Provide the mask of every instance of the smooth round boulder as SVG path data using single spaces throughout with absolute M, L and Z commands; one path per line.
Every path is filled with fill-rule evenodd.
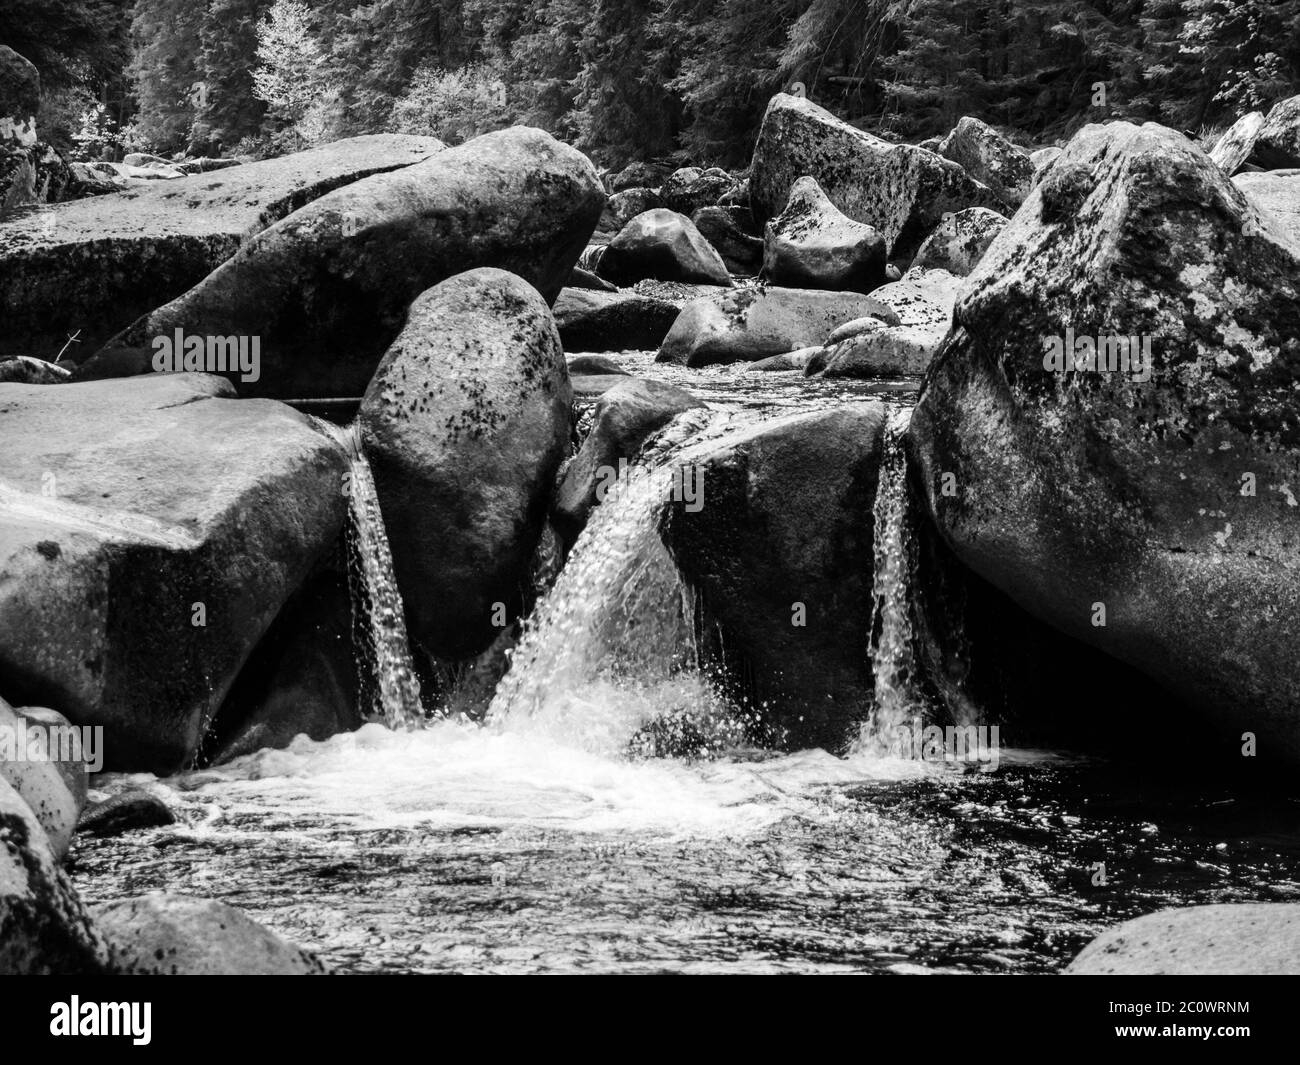
M 766 223 L 764 239 L 763 274 L 771 283 L 788 287 L 868 292 L 885 282 L 885 240 L 874 227 L 851 219 L 838 210 L 812 177 L 804 177 L 795 182 L 782 214 Z
M 732 285 L 732 280 L 718 252 L 708 243 L 688 217 L 667 209 L 655 209 L 636 216 L 612 239 L 595 267 L 599 276 L 620 286 L 630 285 L 642 279 Z
M 540 293 L 522 278 L 501 270 L 483 268 L 460 274 L 426 291 L 411 306 L 405 327 L 384 356 L 363 398 L 359 416 L 364 450 L 371 464 L 411 636 L 434 656 L 460 660 L 482 653 L 498 635 L 502 608 L 511 619 L 518 614 L 530 561 L 541 533 L 553 478 L 569 446 L 572 394 L 559 335 L 550 310 Z

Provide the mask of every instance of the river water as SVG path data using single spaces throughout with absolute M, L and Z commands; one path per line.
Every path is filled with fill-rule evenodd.
M 344 972 L 1036 972 L 1060 970 L 1098 930 L 1167 905 L 1300 898 L 1300 801 L 1286 794 L 1234 794 L 1160 764 L 1116 764 L 1059 752 L 1002 749 L 995 762 L 923 761 L 884 756 L 867 743 L 845 759 L 817 750 L 780 755 L 743 746 L 742 710 L 728 706 L 691 657 L 688 596 L 657 539 L 654 517 L 666 484 L 649 476 L 631 483 L 600 507 L 529 627 L 484 725 L 444 720 L 411 732 L 370 723 L 359 731 L 161 780 L 141 775 L 97 778 L 101 793 L 141 786 L 159 793 L 179 814 L 179 824 L 107 840 L 78 839 L 71 865 L 80 893 L 93 902 L 162 889 L 229 901 Z M 916 382 L 818 384 L 795 375 L 653 367 L 646 353 L 624 353 L 626 368 L 691 387 L 712 405 L 695 430 L 718 438 L 796 409 L 883 397 L 903 420 Z M 642 727 L 652 720 L 688 721 L 700 744 L 694 758 L 641 756 Z M 878 561 L 877 601 L 898 614 L 892 584 L 907 568 Z M 876 527 L 899 528 L 898 515 L 881 503 Z M 872 649 L 900 654 L 896 629 Z

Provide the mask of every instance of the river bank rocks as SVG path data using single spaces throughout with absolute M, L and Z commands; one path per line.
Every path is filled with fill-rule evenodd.
M 684 307 L 659 349 L 655 360 L 695 367 L 719 363 L 750 362 L 804 348 L 821 345 L 837 326 L 854 319 L 872 315 L 892 324 L 898 324 L 898 316 L 887 304 L 873 296 L 858 293 L 770 287 L 740 289 L 691 302 Z
M 978 205 L 997 209 L 1002 203 L 994 192 L 970 176 L 960 165 L 924 148 L 905 144 L 894 144 L 849 125 L 804 98 L 777 93 L 768 105 L 755 148 L 750 179 L 751 204 L 756 222 L 762 224 L 781 212 L 795 183 L 803 176 L 813 176 L 833 204 L 847 216 L 875 227 L 885 239 L 890 259 L 908 259 L 946 213 Z
M 610 242 L 596 265 L 597 275 L 619 286 L 627 286 L 643 279 L 724 285 L 733 284 L 721 257 L 686 216 L 667 209 L 655 209 L 639 215 L 630 220 Z
M 779 742 L 792 748 L 815 746 L 842 751 L 870 707 L 870 660 L 861 650 L 868 642 L 872 605 L 872 508 L 878 479 L 885 414 L 882 404 L 869 403 L 783 416 L 753 426 L 721 443 L 688 449 L 678 457 L 702 470 L 704 506 L 692 509 L 680 499 L 669 510 L 663 537 L 686 579 L 699 593 L 701 651 L 720 669 L 732 696 L 765 718 Z
M 637 216 L 648 211 L 664 208 L 666 205 L 658 193 L 649 188 L 632 188 L 612 194 L 608 199 L 598 227 L 598 231 L 616 234 L 629 222 Z
M 1144 673 L 1196 712 L 1224 759 L 1239 766 L 1246 742 L 1261 760 L 1300 765 L 1294 633 L 1300 631 L 1300 495 L 1300 431 L 1295 404 L 1300 355 L 1293 325 L 1300 317 L 1300 247 L 1277 220 L 1258 208 L 1187 138 L 1160 126 L 1118 123 L 1087 127 L 1075 136 L 964 284 L 951 331 L 927 376 L 908 436 L 926 506 L 943 537 L 963 563 L 1040 620 Z M 1127 371 L 1113 337 L 1137 337 Z M 1054 358 L 1067 337 L 1079 359 L 1068 367 Z M 1099 371 L 1081 337 L 1104 341 Z
M 479 266 L 495 266 L 519 274 L 553 303 L 595 227 L 605 199 L 593 165 L 580 153 L 537 129 L 515 127 L 479 137 L 396 172 L 372 177 L 327 194 L 254 237 L 230 260 L 185 294 L 144 317 L 116 337 L 81 371 L 84 375 L 147 371 L 152 340 L 182 330 L 186 336 L 259 338 L 260 375 L 228 374 L 242 395 L 290 397 L 344 397 L 362 394 L 381 356 L 401 330 L 410 304 L 420 293 L 448 277 Z
M 813 177 L 802 177 L 792 186 L 788 200 L 780 215 L 766 223 L 764 239 L 763 272 L 766 279 L 776 285 L 846 291 L 870 292 L 885 281 L 885 242 L 875 227 L 848 218 L 832 204 Z
M 576 352 L 612 351 L 658 348 L 681 310 L 675 303 L 629 290 L 610 292 L 570 288 L 565 288 L 555 302 L 554 315 L 564 350 Z
M 53 359 L 66 347 L 69 361 L 82 362 L 105 341 L 141 315 L 187 291 L 233 255 L 250 237 L 324 194 L 365 177 L 429 159 L 444 147 L 436 139 L 385 134 L 345 139 L 320 148 L 177 182 L 164 182 L 115 194 L 111 200 L 85 199 L 43 206 L 0 221 L 0 304 L 6 308 L 6 328 L 0 331 L 0 354 L 29 354 Z
M 53 856 L 49 840 L 34 813 L 6 780 L 0 778 L 0 975 L 98 974 L 107 970 L 108 949 L 100 934 L 94 929 L 69 880 Z
M 692 220 L 701 234 L 721 257 L 728 271 L 738 275 L 751 276 L 757 273 L 762 264 L 763 242 L 761 238 L 751 233 L 747 227 L 753 224 L 748 206 L 707 206 L 696 211 Z
M 972 178 L 988 187 L 1011 210 L 1018 208 L 1028 194 L 1036 169 L 1028 152 L 1009 141 L 999 132 L 978 119 L 967 116 L 962 118 L 936 149 L 938 154 L 961 165 Z
M 603 393 L 595 403 L 591 428 L 577 454 L 565 464 L 558 478 L 552 516 L 553 524 L 566 542 L 572 545 L 586 523 L 591 510 L 612 486 L 620 472 L 620 461 L 631 462 L 649 438 L 679 414 L 705 405 L 687 390 L 667 383 L 628 377 Z
M 0 697 L 0 725 L 4 738 L 0 743 L 0 777 L 12 787 L 36 816 L 45 832 L 54 858 L 62 862 L 68 854 L 87 795 L 86 775 L 88 771 L 81 747 L 81 736 L 63 716 L 46 708 L 12 708 Z M 26 738 L 31 733 L 31 747 Z
M 1164 910 L 1127 921 L 1098 935 L 1065 969 L 1066 975 L 1300 975 L 1300 904 L 1268 903 L 1208 905 Z
M 188 759 L 251 650 L 318 559 L 335 545 L 346 508 L 340 488 L 348 460 L 341 446 L 304 416 L 275 402 L 238 402 L 226 381 L 205 375 L 150 375 L 136 380 L 76 383 L 53 386 L 0 384 L 0 421 L 4 426 L 7 459 L 0 475 L 0 688 L 10 700 L 52 706 L 76 724 L 104 726 L 106 768 L 172 772 Z
M 664 181 L 660 189 L 660 195 L 669 209 L 689 217 L 701 208 L 718 204 L 721 199 L 735 184 L 735 179 L 726 171 L 717 167 L 706 168 L 688 167 L 677 170 Z
M 91 907 L 92 920 L 107 944 L 110 968 L 118 975 L 322 975 L 327 971 L 319 959 L 258 924 L 239 909 L 217 901 L 157 892 L 135 898 Z
M 1006 216 L 986 208 L 971 208 L 947 215 L 922 244 L 911 264 L 911 269 L 942 269 L 958 277 L 969 276 L 992 242 L 1005 227 L 1008 221 Z
M 384 356 L 366 392 L 359 415 L 365 450 L 370 459 L 392 552 L 395 574 L 406 603 L 409 632 L 431 655 L 462 660 L 484 651 L 499 634 L 502 612 L 512 620 L 520 610 L 529 563 L 541 532 L 555 475 L 569 448 L 572 394 L 558 332 L 546 300 L 529 282 L 501 270 L 482 268 L 457 275 L 423 293 L 412 305 L 405 327 Z

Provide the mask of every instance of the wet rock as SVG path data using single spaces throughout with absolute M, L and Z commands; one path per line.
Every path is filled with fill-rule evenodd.
M 568 351 L 615 351 L 658 348 L 680 311 L 675 305 L 666 301 L 630 292 L 600 292 L 589 290 L 566 288 L 555 302 L 554 314 L 564 348 Z
M 571 376 L 576 375 L 609 374 L 630 376 L 616 361 L 607 357 L 598 355 L 580 355 L 575 357 L 567 357 L 567 363 L 568 371 Z
M 912 268 L 932 268 L 941 269 L 959 277 L 969 276 L 991 243 L 1008 223 L 1006 216 L 985 208 L 972 208 L 948 215 L 923 243 L 912 263 Z
M 0 359 L 0 383 L 43 384 L 53 384 L 65 382 L 70 376 L 70 370 L 65 366 L 28 356 L 16 356 L 8 358 Z
M 598 227 L 600 231 L 616 234 L 634 218 L 647 211 L 664 208 L 666 204 L 659 194 L 648 188 L 631 188 L 612 195 L 607 202 Z
M 1300 252 L 1282 224 L 1254 207 L 1236 185 L 1186 138 L 1161 126 L 1118 123 L 1087 127 L 1076 136 L 964 284 L 952 331 L 927 376 L 909 435 L 929 510 L 947 543 L 966 566 L 1040 620 L 1142 672 L 1202 717 L 1200 730 L 1232 766 L 1241 765 L 1244 732 L 1251 732 L 1260 759 L 1300 764 L 1295 695 L 1299 679 L 1291 634 L 1300 631 L 1300 494 L 1300 433 L 1295 404 L 1300 353 L 1293 325 L 1300 317 Z M 1069 336 L 1081 367 L 1054 360 Z M 1114 337 L 1137 337 L 1126 369 Z
M 604 292 L 618 292 L 617 287 L 603 280 L 593 273 L 580 266 L 575 266 L 570 273 L 566 288 L 581 289 Z
M 553 303 L 599 218 L 604 198 L 594 167 L 586 157 L 537 129 L 515 127 L 481 136 L 401 171 L 369 178 L 324 196 L 253 238 L 238 257 L 222 266 L 189 292 L 136 322 L 105 347 L 140 351 L 143 358 L 152 339 L 182 328 L 188 336 L 259 336 L 263 371 L 257 381 L 234 380 L 241 394 L 286 397 L 347 397 L 363 393 L 382 355 L 401 330 L 412 300 L 432 285 L 468 269 L 491 266 L 516 272 Z
M 1271 108 L 1256 135 L 1250 160 L 1265 169 L 1284 169 L 1300 167 L 1300 94 L 1275 103 Z
M 608 243 L 591 244 L 584 248 L 579 257 L 576 269 L 581 269 L 595 274 L 599 267 L 600 260 L 604 256 Z
M 258 232 L 325 193 L 362 178 L 427 159 L 443 148 L 434 138 L 376 135 L 341 140 L 317 149 L 255 163 L 183 183 L 156 182 L 116 194 L 110 203 L 96 198 L 53 204 L 0 221 L 0 304 L 6 308 L 6 328 L 0 331 L 0 354 L 32 354 L 52 359 L 66 346 L 73 361 L 83 361 L 107 339 L 145 313 L 198 284 Z
M 1221 135 L 1209 152 L 1210 157 L 1227 175 L 1234 175 L 1246 168 L 1255 152 L 1255 143 L 1259 133 L 1265 122 L 1264 112 L 1251 112 L 1241 117 Z
M 734 180 L 728 172 L 716 167 L 704 169 L 689 167 L 677 170 L 662 183 L 660 194 L 667 208 L 690 218 L 700 208 L 716 205 L 722 196 L 732 188 Z
M 107 768 L 171 772 L 192 755 L 205 725 L 261 636 L 319 558 L 337 542 L 345 511 L 340 485 L 348 461 L 340 445 L 301 414 L 274 402 L 238 402 L 223 379 L 194 374 L 150 375 L 134 380 L 43 386 L 0 384 L 0 419 L 5 426 L 6 462 L 0 473 L 0 672 L 10 698 L 56 706 L 76 725 L 104 725 Z
M 176 822 L 176 816 L 164 801 L 149 791 L 137 788 L 132 788 L 90 805 L 83 812 L 77 825 L 77 831 L 83 834 L 104 838 L 113 837 L 132 831 L 166 826 Z
M 108 945 L 110 971 L 118 975 L 320 975 L 327 971 L 319 959 L 252 920 L 243 911 L 217 901 L 156 892 L 139 897 L 92 907 L 93 919 Z
M 81 736 L 62 715 L 46 708 L 31 707 L 13 708 L 0 698 L 0 777 L 10 785 L 36 816 L 46 834 L 52 855 L 61 862 L 68 855 L 79 814 L 86 801 L 86 765 L 81 746 Z
M 866 294 L 769 287 L 742 289 L 693 302 L 684 308 L 659 350 L 656 361 L 695 366 L 742 361 L 755 361 L 801 348 L 820 345 L 837 326 L 854 319 L 874 315 L 896 322 L 898 317 L 884 302 Z
M 872 609 L 872 509 L 877 482 L 884 422 L 883 405 L 867 403 L 787 416 L 758 424 L 721 445 L 702 445 L 704 455 L 689 451 L 682 458 L 702 468 L 702 507 L 690 512 L 684 500 L 672 504 L 663 534 L 676 562 L 699 595 L 703 655 L 720 670 L 731 695 L 760 712 L 785 745 L 842 751 L 870 707 L 871 677 L 866 654 Z
M 601 395 L 595 406 L 592 427 L 577 454 L 564 465 L 559 477 L 552 519 L 561 535 L 570 545 L 576 540 L 593 508 L 618 478 L 620 460 L 631 461 L 648 439 L 680 413 L 705 405 L 687 390 L 661 382 L 630 377 Z
M 1210 905 L 1167 909 L 1124 922 L 1093 939 L 1064 971 L 1068 975 L 1300 975 L 1300 904 L 1268 903 Z
M 486 650 L 500 632 L 492 621 L 500 602 L 510 617 L 517 615 L 530 560 L 540 535 L 554 476 L 569 446 L 572 394 L 558 332 L 546 301 L 527 281 L 501 270 L 483 268 L 455 276 L 422 294 L 411 307 L 406 326 L 385 355 L 366 393 L 359 417 L 391 545 L 395 572 L 407 609 L 408 631 L 428 652 L 441 658 L 465 659 Z
M 613 388 L 625 382 L 630 375 L 621 371 L 617 373 L 594 373 L 574 374 L 570 379 L 575 403 L 591 403 Z
M 849 219 L 833 205 L 813 177 L 804 177 L 796 180 L 782 214 L 767 222 L 764 239 L 764 276 L 772 283 L 789 287 L 868 292 L 884 283 L 885 242 L 875 227 Z
M 751 202 L 756 222 L 762 224 L 782 210 L 796 181 L 805 175 L 814 177 L 834 205 L 848 217 L 875 227 L 884 237 L 891 258 L 908 258 L 945 214 L 973 206 L 999 207 L 999 198 L 957 164 L 918 146 L 890 143 L 847 124 L 806 99 L 777 93 L 768 106 L 754 152 L 751 180 Z
M 7 782 L 0 778 L 0 975 L 97 974 L 105 971 L 107 948 L 79 901 L 68 878 L 51 853 L 49 840 L 35 815 Z
M 729 291 L 731 286 L 663 281 L 655 279 L 642 279 L 630 288 L 636 294 L 671 303 L 681 309 L 696 300 L 720 295 Z
M 662 280 L 730 285 L 732 280 L 719 254 L 704 238 L 688 217 L 665 209 L 648 211 L 631 220 L 611 241 L 598 264 L 598 275 L 620 286 L 625 286 L 646 278 Z
M 976 118 L 966 116 L 961 119 L 936 150 L 941 155 L 962 166 L 973 178 L 993 191 L 1001 201 L 1013 210 L 1019 206 L 1028 194 L 1035 170 L 1030 154 L 1012 143 L 990 126 Z
M 744 221 L 750 217 L 748 207 L 707 206 L 696 211 L 692 220 L 703 237 L 720 255 L 728 271 L 736 275 L 755 275 L 762 263 L 763 241 L 744 229 Z
M 772 372 L 796 370 L 802 371 L 812 359 L 822 352 L 822 347 L 807 347 L 798 350 L 766 358 L 750 364 L 745 368 L 749 372 Z M 884 325 L 876 319 L 863 319 L 873 322 L 878 326 Z

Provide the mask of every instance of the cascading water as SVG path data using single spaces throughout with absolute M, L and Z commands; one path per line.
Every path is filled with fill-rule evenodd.
M 371 716 L 383 721 L 389 728 L 414 728 L 424 723 L 419 682 L 414 670 L 405 624 L 403 603 L 394 575 L 391 554 L 372 472 L 360 444 L 359 430 L 354 425 L 340 434 L 351 455 L 347 494 L 349 502 L 347 528 L 349 589 L 353 608 L 353 635 L 362 677 L 361 705 L 370 707 Z
M 855 745 L 857 752 L 891 753 L 900 730 L 912 730 L 921 724 L 925 704 L 914 686 L 917 672 L 912 614 L 915 573 L 915 532 L 909 498 L 904 437 L 912 415 L 910 407 L 892 411 L 885 427 L 877 492 L 873 510 L 874 542 L 873 616 L 868 650 L 874 673 L 874 705 Z

